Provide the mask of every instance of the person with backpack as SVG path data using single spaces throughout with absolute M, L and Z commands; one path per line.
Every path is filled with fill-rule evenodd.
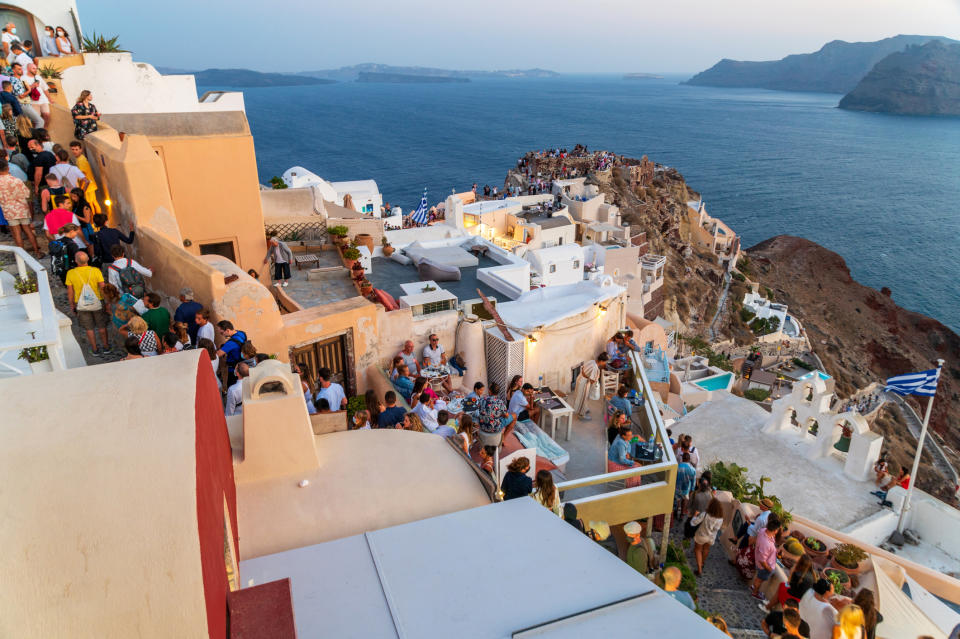
M 228 378 L 227 386 L 232 385 L 236 381 L 235 370 L 236 365 L 243 360 L 242 348 L 247 339 L 246 332 L 234 329 L 233 324 L 228 320 L 222 320 L 216 324 L 224 337 L 224 341 L 220 346 L 217 352 L 217 356 L 225 358 L 225 362 L 227 366 Z
M 142 301 L 137 299 L 131 295 L 125 293 L 121 294 L 119 290 L 112 284 L 108 283 L 103 286 L 103 297 L 110 313 L 112 322 L 117 330 L 125 337 L 128 333 L 125 328 L 130 319 L 147 311 Z
M 108 267 L 108 281 L 122 293 L 127 293 L 138 299 L 142 299 L 146 293 L 144 277 L 152 277 L 153 273 L 151 269 L 147 268 L 130 258 L 125 257 L 125 252 L 122 246 L 116 244 L 111 247 L 110 251 L 113 261 Z
M 104 284 L 102 272 L 88 264 L 89 259 L 86 253 L 79 251 L 75 254 L 76 267 L 69 270 L 66 275 L 67 296 L 72 310 L 77 316 L 79 326 L 84 330 L 92 349 L 92 354 L 97 357 L 105 356 L 110 349 L 106 331 L 107 319 L 103 307 L 103 296 L 102 291 Z M 95 331 L 99 333 L 102 349 L 98 349 Z
M 98 230 L 93 235 L 93 244 L 96 256 L 102 265 L 107 266 L 113 260 L 109 250 L 115 245 L 119 245 L 122 242 L 129 245 L 133 243 L 135 232 L 132 227 L 128 234 L 124 234 L 122 230 L 108 226 L 108 219 L 106 215 L 101 213 L 97 213 L 93 215 L 93 224 Z

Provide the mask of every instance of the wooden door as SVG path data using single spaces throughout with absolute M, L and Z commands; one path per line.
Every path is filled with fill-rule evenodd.
M 295 362 L 315 386 L 318 379 L 318 373 L 320 369 L 325 367 L 330 369 L 332 373 L 331 381 L 341 384 L 349 398 L 354 393 L 352 377 L 347 369 L 346 344 L 346 335 L 340 335 L 292 349 L 291 354 L 291 360 Z

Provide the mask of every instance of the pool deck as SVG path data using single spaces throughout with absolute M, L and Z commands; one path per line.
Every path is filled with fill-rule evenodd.
M 422 281 L 414 264 L 404 265 L 387 258 L 376 257 L 372 258 L 372 273 L 367 274 L 367 278 L 375 288 L 382 289 L 398 300 L 405 294 L 399 285 L 407 283 Z M 480 289 L 487 297 L 496 297 L 498 301 L 510 301 L 507 297 L 478 280 L 475 272 L 480 268 L 494 267 L 500 264 L 486 257 L 480 257 L 478 267 L 460 267 L 461 277 L 460 281 L 442 281 L 437 283 L 440 287 L 454 295 L 461 301 L 478 298 L 477 289 Z

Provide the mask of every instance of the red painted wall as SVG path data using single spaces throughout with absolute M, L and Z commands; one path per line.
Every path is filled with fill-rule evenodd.
M 234 547 L 239 559 L 236 512 L 236 496 L 231 449 L 220 396 L 212 370 L 206 358 L 206 353 L 201 353 L 196 378 L 195 418 L 196 422 L 196 485 L 198 530 L 209 637 L 213 639 L 227 639 L 227 594 L 229 590 L 224 555 L 224 498 L 230 512 Z

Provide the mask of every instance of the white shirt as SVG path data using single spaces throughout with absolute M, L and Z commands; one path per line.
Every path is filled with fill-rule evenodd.
M 16 35 L 9 32 L 3 32 L 0 37 L 0 41 L 4 43 L 11 44 L 14 42 L 19 42 L 20 40 Z
M 442 366 L 441 357 L 445 351 L 443 347 L 438 343 L 437 347 L 433 348 L 428 345 L 423 348 L 423 358 L 426 364 L 433 366 Z
M 528 407 L 528 402 L 522 391 L 518 389 L 514 392 L 509 401 L 508 412 L 516 416 L 526 408 Z
M 337 411 L 342 410 L 342 404 L 346 397 L 342 386 L 337 383 L 331 382 L 329 386 L 325 388 L 321 387 L 314 396 L 316 400 L 323 398 L 327 399 L 331 411 Z
M 413 410 L 413 412 L 419 416 L 425 428 L 432 433 L 439 427 L 437 416 L 438 412 L 436 408 L 429 408 L 424 402 L 419 402 Z
M 50 104 L 46 92 L 49 88 L 47 84 L 42 76 L 30 76 L 25 73 L 22 79 L 27 86 L 31 86 L 35 82 L 39 81 L 40 85 L 40 98 L 36 100 L 31 99 L 32 103 L 37 105 Z
M 57 176 L 69 191 L 79 186 L 79 180 L 86 179 L 82 171 L 74 165 L 67 163 L 59 163 L 50 168 L 50 172 Z
M 145 277 L 152 277 L 152 272 L 149 268 L 144 267 L 134 260 L 124 257 L 122 257 L 111 263 L 117 268 L 108 268 L 108 281 L 119 290 L 122 290 L 120 281 L 119 272 L 117 269 L 121 270 L 127 266 L 128 259 L 131 267 L 142 274 Z
M 399 355 L 407 366 L 411 374 L 419 374 L 419 364 L 414 354 L 412 353 L 408 354 L 402 351 L 399 354 Z
M 241 414 L 242 410 L 242 379 L 238 379 L 235 383 L 228 388 L 226 398 L 225 415 L 229 416 Z
M 215 343 L 215 333 L 212 322 L 208 322 L 202 326 L 198 326 L 197 338 L 198 344 L 200 339 L 208 339 Z
M 24 73 L 22 79 L 24 79 L 27 74 L 27 65 L 32 64 L 33 60 L 29 55 L 23 52 L 14 57 L 13 61 L 21 64 Z M 30 85 L 25 82 L 25 85 L 29 86 Z
M 810 626 L 810 639 L 831 639 L 833 630 L 837 619 L 837 610 L 830 604 L 816 599 L 814 588 L 809 588 L 800 600 L 799 608 L 800 616 Z

